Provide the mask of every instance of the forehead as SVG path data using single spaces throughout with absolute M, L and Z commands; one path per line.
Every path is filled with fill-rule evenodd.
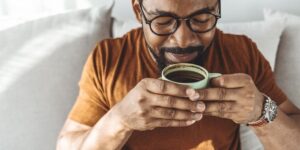
M 171 12 L 178 15 L 179 16 L 186 16 L 197 10 L 205 8 L 213 8 L 217 2 L 219 0 L 143 0 L 143 4 L 147 11 L 151 12 L 155 12 L 158 10 L 162 11 Z

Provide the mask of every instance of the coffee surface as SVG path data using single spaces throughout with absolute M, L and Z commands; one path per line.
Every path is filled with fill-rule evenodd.
M 199 73 L 190 71 L 175 71 L 177 72 L 173 72 L 166 75 L 166 78 L 173 81 L 181 83 L 191 83 L 200 81 L 204 79 L 204 76 Z

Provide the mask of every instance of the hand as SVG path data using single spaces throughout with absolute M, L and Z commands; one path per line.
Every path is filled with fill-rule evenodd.
M 262 110 L 264 97 L 256 87 L 252 79 L 249 75 L 243 74 L 233 74 L 229 75 L 224 75 L 220 77 L 216 78 L 212 80 L 212 86 L 215 88 L 210 88 L 201 90 L 197 90 L 197 92 L 190 96 L 199 95 L 199 99 L 189 98 L 192 100 L 204 100 L 206 107 L 204 114 L 207 115 L 213 116 L 230 119 L 236 123 L 241 124 L 249 123 L 249 122 L 258 120 L 262 113 Z
M 203 115 L 202 115 L 205 108 L 204 102 L 198 101 L 192 101 L 188 98 L 187 91 L 188 87 L 176 84 L 161 80 L 155 79 L 144 79 L 135 86 L 123 99 L 123 100 L 114 107 L 111 110 L 114 117 L 117 117 L 120 123 L 123 124 L 126 129 L 133 130 L 151 130 L 158 127 L 180 127 L 192 125 L 196 121 L 201 120 Z

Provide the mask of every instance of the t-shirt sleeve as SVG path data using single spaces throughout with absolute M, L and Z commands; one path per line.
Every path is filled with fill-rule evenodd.
M 68 118 L 79 123 L 91 126 L 94 126 L 97 122 L 109 109 L 108 105 L 107 105 L 105 93 L 102 84 L 101 80 L 102 78 L 101 65 L 100 61 L 99 44 L 89 56 L 83 69 L 82 75 L 80 80 L 79 83 L 79 94 L 75 103 L 70 113 L 69 114 Z
M 288 99 L 287 97 L 283 92 L 278 86 L 275 79 L 273 72 L 269 63 L 266 59 L 258 49 L 255 43 L 251 42 L 250 46 L 251 48 L 250 56 L 251 56 L 250 60 L 251 64 L 250 62 L 251 67 L 248 68 L 250 68 L 249 73 L 252 77 L 257 87 L 260 91 L 268 96 L 273 100 L 276 101 L 277 105 L 279 105 Z

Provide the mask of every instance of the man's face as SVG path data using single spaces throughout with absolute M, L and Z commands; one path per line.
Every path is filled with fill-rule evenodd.
M 215 28 L 207 32 L 203 33 L 197 33 L 192 31 L 186 23 L 186 21 L 182 20 L 180 25 L 174 33 L 169 35 L 160 36 L 152 32 L 148 23 L 147 25 L 144 17 L 142 20 L 144 35 L 147 43 L 152 51 L 156 57 L 158 63 L 164 63 L 158 65 L 166 65 L 175 63 L 192 62 L 210 45 L 214 36 L 215 32 Z M 145 17 L 149 20 L 161 15 L 170 14 L 175 15 L 181 18 L 184 18 L 202 10 L 210 10 L 211 13 L 219 15 L 218 8 L 218 0 L 143 0 L 141 6 L 142 6 Z M 155 28 L 154 24 L 151 28 Z M 168 24 L 168 21 L 164 22 Z

